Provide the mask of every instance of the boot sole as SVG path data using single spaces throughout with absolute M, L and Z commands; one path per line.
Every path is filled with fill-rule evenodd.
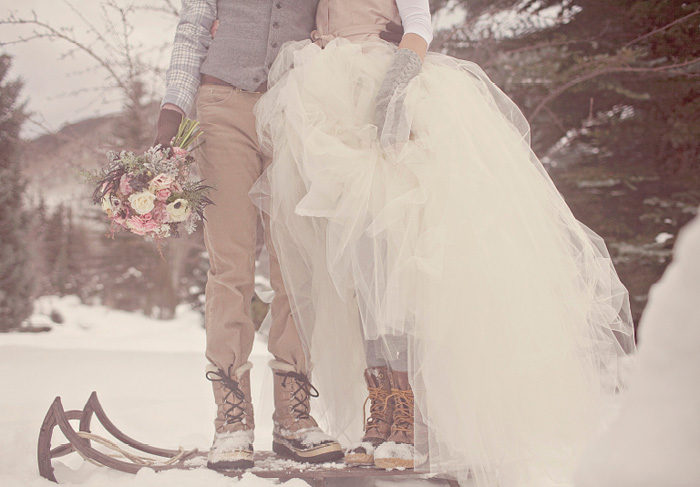
M 340 459 L 344 456 L 340 445 L 336 443 L 332 444 L 322 444 L 315 448 L 304 450 L 298 450 L 273 440 L 272 451 L 282 457 L 288 458 L 296 461 L 310 463 L 321 463 L 335 461 Z
M 231 452 L 229 456 L 230 460 L 223 460 L 216 462 L 207 461 L 207 468 L 214 470 L 244 470 L 249 468 L 253 468 L 254 464 L 253 459 L 254 453 L 248 449 L 243 451 L 239 450 L 237 451 Z
M 345 455 L 344 461 L 347 465 L 354 466 L 370 466 L 374 465 L 374 456 L 372 455 L 360 453 L 350 453 Z
M 393 458 L 374 458 L 374 465 L 379 468 L 390 470 L 391 469 L 414 469 L 414 461 L 405 459 Z
M 249 469 L 254 467 L 254 462 L 251 454 L 251 458 L 247 458 L 238 460 L 215 462 L 207 462 L 207 468 L 214 470 L 242 470 Z

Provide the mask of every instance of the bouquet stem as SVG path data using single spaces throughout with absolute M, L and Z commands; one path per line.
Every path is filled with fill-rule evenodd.
M 185 150 L 189 150 L 189 146 L 196 141 L 196 140 L 202 133 L 199 122 L 188 118 L 184 117 L 179 127 L 178 132 L 173 140 L 172 145 L 174 147 L 179 147 Z

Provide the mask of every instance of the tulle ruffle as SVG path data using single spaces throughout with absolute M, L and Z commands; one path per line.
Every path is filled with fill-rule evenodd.
M 396 47 L 382 42 L 354 43 L 338 38 L 322 49 L 305 41 L 285 46 L 270 73 L 270 90 L 255 107 L 262 147 L 274 154 L 274 161 L 251 193 L 271 218 L 271 228 L 295 319 L 313 366 L 313 380 L 321 392 L 321 409 L 333 433 L 354 441 L 361 435 L 364 397 L 362 339 L 385 339 L 388 358 L 398 354 L 388 336 L 406 336 L 409 341 L 409 375 L 416 399 L 417 442 L 429 458 L 425 471 L 465 478 L 469 469 L 480 485 L 523 486 L 567 485 L 578 450 L 601 426 L 600 406 L 604 389 L 617 386 L 616 360 L 634 348 L 627 291 L 619 281 L 602 239 L 575 219 L 529 146 L 529 126 L 518 109 L 475 64 L 429 52 L 420 75 L 408 85 L 403 106 L 392 102 L 386 124 L 411 133 L 409 142 L 383 150 L 373 124 L 374 98 Z

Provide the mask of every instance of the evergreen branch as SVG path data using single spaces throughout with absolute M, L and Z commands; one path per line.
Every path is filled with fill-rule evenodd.
M 552 101 L 568 90 L 575 86 L 600 76 L 616 73 L 651 73 L 666 72 L 690 66 L 694 64 L 700 63 L 700 56 L 684 62 L 668 65 L 652 67 L 609 66 L 578 76 L 557 88 L 542 99 L 536 106 L 528 118 L 532 120 Z

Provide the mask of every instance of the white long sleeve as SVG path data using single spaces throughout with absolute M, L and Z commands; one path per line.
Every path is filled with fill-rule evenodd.
M 429 0 L 396 0 L 396 2 L 402 22 L 404 34 L 413 33 L 422 37 L 429 45 L 433 38 L 431 17 L 429 7 Z

